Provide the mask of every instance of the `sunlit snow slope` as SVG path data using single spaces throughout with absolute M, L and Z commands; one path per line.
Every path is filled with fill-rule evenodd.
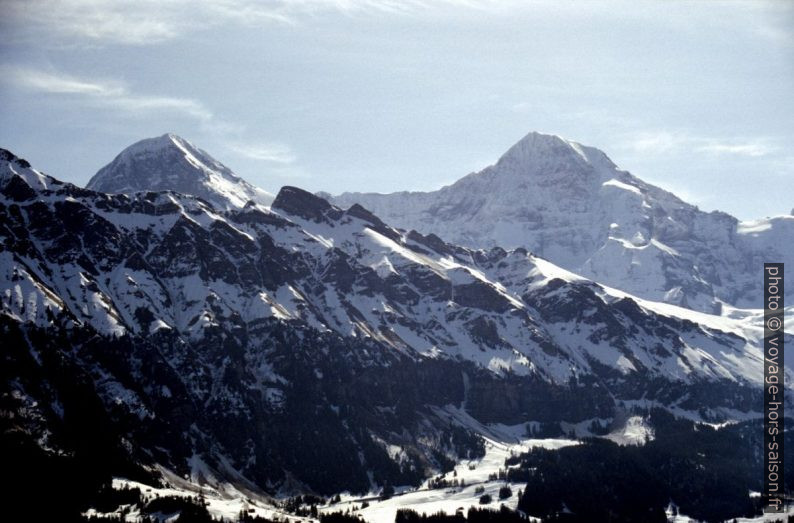
M 98 171 L 88 183 L 87 188 L 107 193 L 126 193 L 140 191 L 172 191 L 202 197 L 220 209 L 241 208 L 249 201 L 268 206 L 275 196 L 252 185 L 238 177 L 228 168 L 186 140 L 173 134 L 166 134 L 160 137 L 141 140 L 125 149 L 109 164 Z
M 761 297 L 758 284 L 764 261 L 794 260 L 794 216 L 784 216 L 743 223 L 723 212 L 704 212 L 664 190 L 619 169 L 602 151 L 552 135 L 530 133 L 509 149 L 495 164 L 433 192 L 402 192 L 390 194 L 347 193 L 331 198 L 341 208 L 357 202 L 393 225 L 439 235 L 447 241 L 476 248 L 499 246 L 506 248 L 522 247 L 580 275 L 641 297 L 711 313 L 720 313 L 724 304 L 745 308 L 759 308 Z M 794 284 L 788 287 L 790 302 L 794 300 Z

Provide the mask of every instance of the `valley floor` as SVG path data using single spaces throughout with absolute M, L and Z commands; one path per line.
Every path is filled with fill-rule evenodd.
M 429 485 L 433 478 L 415 490 L 400 490 L 390 499 L 379 501 L 377 497 L 371 498 L 344 497 L 340 503 L 323 508 L 322 512 L 335 512 L 360 507 L 362 502 L 369 498 L 369 507 L 357 511 L 368 523 L 394 523 L 396 512 L 400 509 L 409 508 L 420 513 L 432 514 L 441 511 L 451 515 L 460 509 L 464 514 L 471 507 L 479 507 L 498 508 L 501 502 L 513 509 L 517 503 L 517 494 L 525 485 L 490 479 L 498 475 L 500 469 L 504 469 L 505 461 L 510 455 L 525 452 L 534 447 L 554 449 L 578 443 L 574 440 L 562 439 L 525 439 L 515 443 L 509 443 L 486 438 L 486 454 L 482 459 L 464 461 L 458 464 L 453 471 L 444 475 L 445 480 L 463 482 L 464 486 L 431 489 Z M 504 486 L 509 486 L 512 491 L 511 497 L 499 501 L 499 489 Z M 479 501 L 482 495 L 490 495 L 492 500 L 489 505 L 481 505 Z
M 497 509 L 503 504 L 515 510 L 520 492 L 527 485 L 498 479 L 508 457 L 536 448 L 556 449 L 580 443 L 575 439 L 547 438 L 525 438 L 526 425 L 480 425 L 459 409 L 451 409 L 446 412 L 465 424 L 474 424 L 485 439 L 485 455 L 478 459 L 461 461 L 452 471 L 430 478 L 418 487 L 396 487 L 394 495 L 387 499 L 381 499 L 379 493 L 374 491 L 362 496 L 341 494 L 338 502 L 318 507 L 319 514 L 346 512 L 359 515 L 366 523 L 393 523 L 398 509 L 410 509 L 422 514 L 467 512 L 470 507 Z M 212 517 L 235 521 L 242 512 L 275 520 L 306 523 L 317 522 L 316 518 L 295 516 L 273 502 L 232 486 L 214 487 L 195 483 L 200 478 L 182 479 L 171 475 L 168 480 L 173 486 L 169 488 L 157 488 L 124 479 L 114 479 L 114 488 L 139 488 L 146 499 L 168 496 L 203 496 Z M 652 435 L 642 418 L 632 416 L 625 420 L 620 429 L 608 434 L 607 438 L 622 444 L 640 444 Z M 756 523 L 783 520 L 785 514 L 735 519 L 740 523 Z M 125 521 L 139 521 L 141 514 L 133 507 L 124 512 L 122 508 L 113 515 L 123 515 Z M 671 506 L 668 510 L 669 521 L 676 523 L 694 523 L 694 520 L 684 515 L 675 515 Z M 509 498 L 499 499 L 500 489 L 506 486 L 511 490 Z M 580 433 L 583 428 L 572 424 L 568 428 L 572 434 Z M 482 505 L 480 499 L 488 494 L 492 501 Z M 169 515 L 161 514 L 162 520 L 167 522 Z M 90 511 L 85 515 L 95 515 L 96 511 Z M 794 514 L 794 506 L 787 513 Z M 531 517 L 529 521 L 541 521 Z

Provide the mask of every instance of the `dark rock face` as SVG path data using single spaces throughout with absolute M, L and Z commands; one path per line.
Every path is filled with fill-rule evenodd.
M 455 285 L 453 289 L 455 302 L 465 307 L 471 307 L 497 313 L 504 313 L 511 309 L 511 304 L 507 298 L 498 292 L 492 286 L 480 282 L 470 283 L 471 284 Z
M 607 390 L 594 387 L 592 383 L 553 385 L 541 380 L 518 379 L 512 377 L 501 380 L 475 380 L 469 392 L 467 407 L 474 417 L 485 422 L 517 424 L 529 419 L 542 422 L 551 422 L 568 421 L 573 423 L 596 417 L 608 417 L 613 414 L 614 404 Z M 559 415 L 564 412 L 564 416 Z
M 273 209 L 281 210 L 291 215 L 309 220 L 319 223 L 327 219 L 336 220 L 343 214 L 341 210 L 333 206 L 325 200 L 316 196 L 309 192 L 295 187 L 285 186 L 278 193 L 272 205 Z
M 30 163 L 23 159 L 19 158 L 11 152 L 5 149 L 0 148 L 0 161 L 5 162 L 10 162 L 15 164 L 23 168 L 29 168 L 31 167 Z
M 681 406 L 718 418 L 725 409 L 753 410 L 760 388 L 717 356 L 724 352 L 744 358 L 746 339 L 680 319 L 653 313 L 629 298 L 610 298 L 593 282 L 546 277 L 527 251 L 475 251 L 448 244 L 436 236 L 396 230 L 360 206 L 343 211 L 301 189 L 285 187 L 269 211 L 255 205 L 222 212 L 204 200 L 169 192 L 110 195 L 83 189 L 26 170 L 18 160 L 5 156 L 15 166 L 0 175 L 0 331 L 4 336 L 2 387 L 3 430 L 23 433 L 32 446 L 45 439 L 52 450 L 76 453 L 78 439 L 97 424 L 70 424 L 86 401 L 107 430 L 99 448 L 117 474 L 134 469 L 136 463 L 158 463 L 184 475 L 203 462 L 222 478 L 262 490 L 366 491 L 378 484 L 413 484 L 461 457 L 482 453 L 482 443 L 471 427 L 479 423 L 576 422 L 609 416 L 617 402 L 640 399 Z M 472 417 L 470 424 L 451 420 L 450 409 Z

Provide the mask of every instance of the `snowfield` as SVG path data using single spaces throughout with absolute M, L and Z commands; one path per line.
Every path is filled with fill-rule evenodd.
M 465 483 L 465 486 L 434 489 L 428 487 L 429 480 L 416 490 L 396 489 L 397 493 L 392 498 L 380 501 L 375 492 L 363 497 L 343 496 L 342 502 L 323 509 L 323 513 L 358 508 L 357 512 L 369 523 L 393 523 L 397 511 L 401 509 L 411 509 L 421 513 L 431 514 L 439 512 L 454 514 L 460 510 L 465 514 L 470 507 L 498 509 L 501 503 L 514 510 L 518 500 L 518 491 L 523 489 L 523 484 L 489 479 L 505 467 L 505 460 L 512 455 L 516 455 L 536 447 L 554 449 L 577 444 L 577 440 L 557 439 L 523 439 L 515 443 L 504 442 L 486 438 L 485 443 L 486 452 L 483 458 L 476 460 L 466 460 L 458 464 L 453 471 L 443 475 L 447 479 Z M 499 500 L 499 489 L 504 486 L 509 486 L 513 493 L 511 497 L 503 500 Z M 487 505 L 481 505 L 479 501 L 484 494 L 490 495 L 493 501 Z M 367 508 L 361 509 L 361 503 L 367 499 L 369 504 Z

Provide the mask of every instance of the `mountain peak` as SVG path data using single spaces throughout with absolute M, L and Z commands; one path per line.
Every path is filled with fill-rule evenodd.
M 29 195 L 31 190 L 44 190 L 50 188 L 51 185 L 60 185 L 61 183 L 51 177 L 32 168 L 28 161 L 17 156 L 9 150 L 0 148 L 0 186 L 4 186 L 9 191 L 8 184 L 17 185 L 19 191 Z
M 157 146 L 168 146 L 176 144 L 178 142 L 188 142 L 177 134 L 169 132 L 157 137 L 147 138 L 141 140 L 129 147 L 133 147 L 140 144 L 147 144 Z
M 124 149 L 112 162 L 98 171 L 87 184 L 87 188 L 101 192 L 120 193 L 169 190 L 200 197 L 222 209 L 241 208 L 250 200 L 267 206 L 272 200 L 273 195 L 253 186 L 235 175 L 230 169 L 187 140 L 173 133 L 167 133 L 160 136 L 141 140 Z
M 783 219 L 749 222 L 738 225 L 736 219 L 723 213 L 704 213 L 668 192 L 619 169 L 601 150 L 551 134 L 531 132 L 512 145 L 496 163 L 433 192 L 384 194 L 348 193 L 332 198 L 333 205 L 349 206 L 357 202 L 394 227 L 435 234 L 447 241 L 474 248 L 524 248 L 569 271 L 644 298 L 679 305 L 707 313 L 719 313 L 723 303 L 741 307 L 752 306 L 753 273 L 741 261 L 767 249 L 784 260 L 787 250 L 780 248 L 791 243 L 784 240 L 794 232 Z
M 2 148 L 0 148 L 0 161 L 13 163 L 23 168 L 29 168 L 31 167 L 30 163 L 23 159 L 18 157 L 10 151 Z
M 553 134 L 546 134 L 533 131 L 529 133 L 517 142 L 504 153 L 496 165 L 507 165 L 511 164 L 523 167 L 528 167 L 540 173 L 552 166 L 557 167 L 565 163 L 589 165 L 595 168 L 616 169 L 615 165 L 603 151 L 574 142 Z
M 134 143 L 123 150 L 114 161 L 119 160 L 123 162 L 142 161 L 149 157 L 155 157 L 156 161 L 166 160 L 172 162 L 186 162 L 201 171 L 214 170 L 226 171 L 236 178 L 230 170 L 207 153 L 183 138 L 173 133 L 167 133 L 157 137 L 147 138 Z M 89 185 L 94 183 L 93 178 Z

